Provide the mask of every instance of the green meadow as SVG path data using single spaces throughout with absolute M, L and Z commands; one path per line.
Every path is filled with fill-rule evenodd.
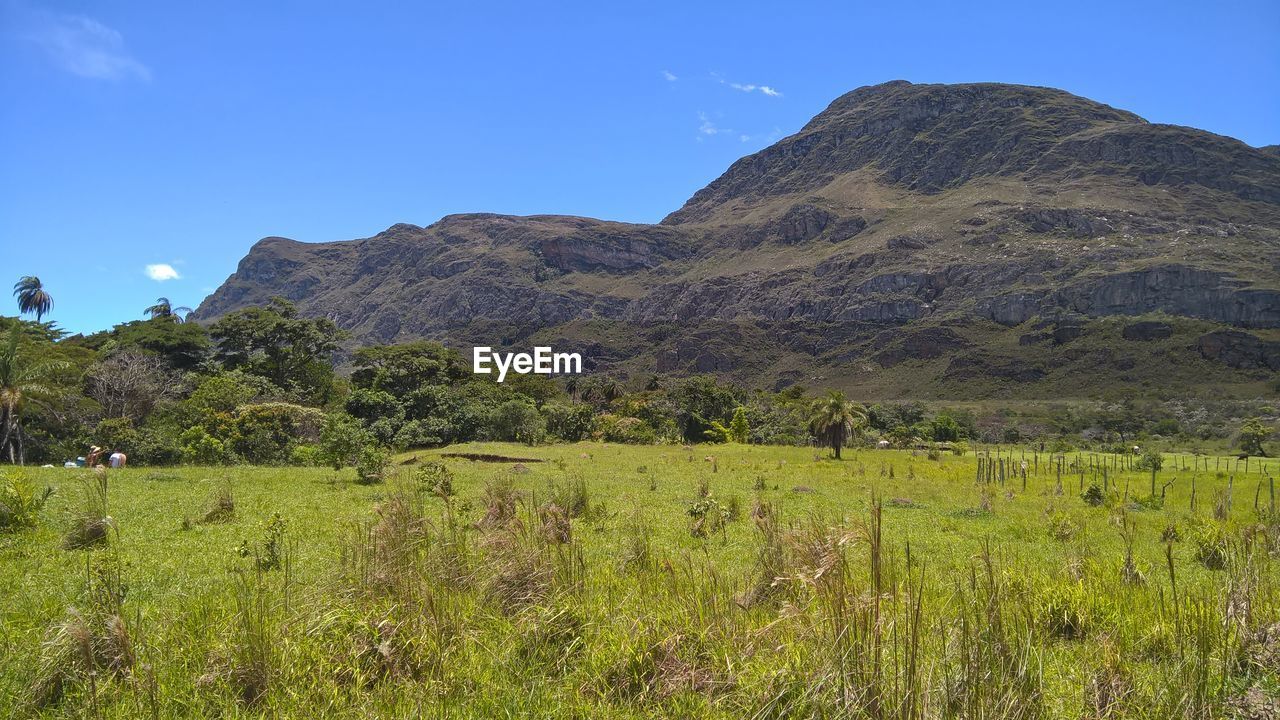
M 54 489 L 27 527 L 0 535 L 0 717 L 150 718 L 493 717 L 620 718 L 1267 718 L 1266 696 L 1280 692 L 1280 516 L 1274 506 L 1278 462 L 1167 455 L 1158 473 L 1131 467 L 1134 458 L 1089 454 L 1051 455 L 1007 448 L 980 456 L 847 448 L 842 461 L 814 449 L 741 445 L 648 447 L 585 443 L 539 446 L 478 443 L 399 455 L 384 483 L 362 486 L 351 469 L 272 467 L 129 468 L 98 475 L 83 470 L 7 468 L 4 475 L 30 497 Z

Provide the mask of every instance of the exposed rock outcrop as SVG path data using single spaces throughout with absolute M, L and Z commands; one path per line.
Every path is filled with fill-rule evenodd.
M 1197 349 L 1203 357 L 1221 362 L 1231 367 L 1239 369 L 1267 369 L 1280 372 L 1280 342 L 1267 342 L 1250 333 L 1236 330 L 1221 330 L 1202 335 L 1197 341 Z
M 1173 333 L 1173 328 L 1169 323 L 1158 321 L 1141 321 L 1126 325 L 1122 331 L 1122 337 L 1127 340 L 1136 341 L 1153 341 L 1171 337 Z

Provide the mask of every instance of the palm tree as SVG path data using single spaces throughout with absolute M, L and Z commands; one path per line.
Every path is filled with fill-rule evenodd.
M 580 387 L 581 398 L 585 401 L 601 407 L 607 406 L 623 394 L 622 386 L 615 380 L 610 378 L 592 377 L 582 383 Z
M 14 286 L 13 295 L 17 297 L 20 313 L 24 314 L 35 313 L 37 317 L 37 324 L 41 321 L 44 314 L 48 313 L 53 307 L 53 298 L 43 288 L 42 283 L 37 276 L 24 276 Z
M 30 363 L 18 352 L 22 326 L 14 324 L 7 343 L 0 350 L 0 455 L 7 454 L 11 463 L 22 464 L 24 460 L 21 427 L 21 416 L 27 402 L 42 404 L 41 397 L 52 394 L 52 390 L 45 383 L 53 374 L 68 367 L 67 363 L 60 361 L 39 361 Z
M 810 423 L 811 430 L 818 439 L 832 448 L 835 459 L 841 459 L 841 449 L 849 437 L 860 429 L 867 420 L 865 411 L 858 405 L 847 400 L 843 392 L 831 390 L 825 397 L 815 400 L 811 408 Z
M 168 319 L 179 323 L 184 322 L 184 317 L 192 312 L 191 308 L 183 306 L 173 307 L 169 299 L 164 297 L 159 297 L 155 304 L 145 309 L 144 313 L 148 315 L 153 319 Z

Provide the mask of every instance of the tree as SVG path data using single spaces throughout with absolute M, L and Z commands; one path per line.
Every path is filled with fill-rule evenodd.
M 53 308 L 53 300 L 50 294 L 43 289 L 42 283 L 37 276 L 24 276 L 15 284 L 13 293 L 17 298 L 18 306 L 21 314 L 36 313 L 37 323 L 41 321 L 44 314 L 48 313 Z
M 589 436 L 595 424 L 595 414 L 589 406 L 581 405 L 565 405 L 554 403 L 549 403 L 543 407 L 547 428 L 550 433 L 559 439 L 571 442 L 583 440 Z
M 940 413 L 929 423 L 929 434 L 935 442 L 952 442 L 960 440 L 967 436 L 965 430 L 956 419 L 946 413 Z
M 218 343 L 217 357 L 228 370 L 241 369 L 268 379 L 281 388 L 297 388 L 313 402 L 322 403 L 328 400 L 332 390 L 334 374 L 329 356 L 338 348 L 337 341 L 346 335 L 328 318 L 298 318 L 295 304 L 276 296 L 264 307 L 249 307 L 229 313 L 211 326 L 210 333 Z
M 1252 418 L 1244 422 L 1239 432 L 1239 443 L 1242 453 L 1248 455 L 1265 457 L 1266 453 L 1262 445 L 1272 434 L 1272 429 L 1264 426 L 1259 418 Z
M 322 460 L 333 467 L 336 472 L 346 465 L 354 465 L 361 449 L 375 441 L 372 435 L 356 420 L 344 414 L 336 413 L 328 416 L 320 434 L 319 455 Z
M 697 375 L 677 381 L 669 394 L 674 405 L 675 421 L 686 442 L 699 442 L 706 439 L 706 431 L 712 428 L 712 422 L 724 423 L 729 421 L 736 408 L 743 404 L 740 395 L 732 386 L 720 385 L 712 375 Z
M 237 371 L 232 371 L 200 376 L 195 379 L 196 384 L 184 403 L 198 416 L 211 416 L 217 413 L 232 413 L 240 406 L 270 398 L 280 392 L 270 382 L 261 377 Z
M 110 331 L 99 332 L 84 338 L 71 338 L 66 342 L 98 350 L 106 355 L 122 349 L 137 348 L 160 355 L 175 369 L 184 370 L 194 369 L 206 361 L 210 353 L 210 343 L 206 329 L 197 323 L 178 322 L 159 316 L 149 320 L 136 320 L 114 326 Z
M 750 431 L 746 413 L 746 408 L 742 406 L 738 406 L 735 410 L 729 428 L 729 433 L 732 440 L 738 443 L 748 443 Z
M 385 391 L 401 399 L 423 385 L 446 384 L 463 379 L 470 374 L 469 369 L 463 365 L 457 353 L 436 342 L 416 341 L 402 344 L 372 346 L 355 350 L 353 357 L 354 370 L 351 375 L 351 381 L 354 387 Z
M 1155 498 L 1156 486 L 1156 479 L 1157 473 L 1163 468 L 1163 455 L 1159 452 L 1152 450 L 1148 450 L 1139 460 L 1135 466 L 1140 469 L 1147 469 L 1151 471 L 1150 489 L 1151 497 Z
M 1098 419 L 1099 423 L 1104 430 L 1117 434 L 1122 443 L 1126 442 L 1128 438 L 1138 434 L 1144 426 L 1146 421 L 1145 414 L 1136 404 L 1132 397 L 1125 397 L 1118 403 L 1109 404 L 1101 409 Z
M 145 418 L 159 401 L 172 395 L 175 388 L 172 377 L 162 358 L 152 354 L 136 350 L 124 350 L 116 353 L 91 370 L 88 376 L 88 395 L 98 402 L 108 418 L 129 418 L 136 424 Z
M 863 427 L 867 419 L 865 411 L 859 406 L 847 400 L 843 392 L 831 390 L 826 396 L 815 401 L 811 409 L 810 422 L 810 429 L 817 438 L 833 449 L 835 459 L 841 459 L 841 448 L 851 436 Z
M 168 298 L 159 297 L 154 305 L 148 307 L 143 311 L 152 319 L 159 319 L 168 320 L 180 323 L 185 322 L 185 317 L 191 313 L 192 309 L 185 306 L 173 307 Z
M 593 377 L 581 384 L 581 399 L 593 404 L 600 408 L 606 408 L 615 400 L 623 395 L 623 388 L 615 379 L 608 377 Z
M 22 464 L 24 460 L 21 420 L 25 406 L 29 403 L 42 404 L 44 397 L 54 394 L 49 384 L 53 375 L 68 366 L 64 361 L 32 360 L 20 352 L 21 325 L 15 324 L 11 329 L 7 343 L 0 350 L 0 455 L 7 454 L 11 463 Z
M 513 398 L 495 409 L 491 422 L 492 432 L 495 438 L 500 440 L 522 442 L 528 445 L 537 445 L 545 439 L 546 431 L 546 423 L 543 417 L 531 403 Z

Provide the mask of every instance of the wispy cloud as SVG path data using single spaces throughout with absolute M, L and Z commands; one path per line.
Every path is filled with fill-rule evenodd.
M 94 79 L 117 80 L 133 79 L 147 81 L 151 80 L 151 69 L 132 56 L 126 47 L 121 33 L 85 15 L 53 13 L 45 11 L 32 11 L 27 17 L 32 37 L 59 67 L 77 76 Z
M 744 84 L 734 83 L 729 83 L 729 87 L 745 92 L 749 92 L 758 91 L 767 96 L 774 97 L 780 97 L 781 93 L 772 87 L 765 85 Z
M 725 85 L 733 89 L 748 93 L 757 92 L 770 97 L 781 97 L 782 93 L 772 86 L 744 83 L 731 82 L 725 79 L 716 72 L 712 72 L 711 75 L 718 83 Z
M 662 70 L 662 77 L 669 82 L 676 82 L 679 78 L 675 74 L 667 70 Z
M 146 264 L 145 271 L 146 275 L 151 279 L 158 282 L 162 282 L 180 279 L 182 277 L 172 265 L 166 263 Z
M 704 112 L 698 112 L 698 118 L 700 123 L 698 130 L 699 135 L 697 139 L 701 141 L 704 136 L 715 136 L 725 134 L 731 134 L 735 131 L 730 128 L 724 128 L 719 126 Z

